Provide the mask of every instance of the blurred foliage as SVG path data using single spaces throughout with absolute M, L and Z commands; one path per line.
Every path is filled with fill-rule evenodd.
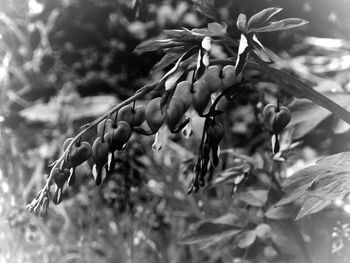
M 293 101 L 291 108 L 295 114 L 290 126 L 297 126 L 293 134 L 283 134 L 282 139 L 282 154 L 271 160 L 269 136 L 260 123 L 260 112 L 264 104 L 273 102 L 276 88 L 260 82 L 259 90 L 249 87 L 240 95 L 240 100 L 230 104 L 223 120 L 227 129 L 222 151 L 222 164 L 213 177 L 213 184 L 194 195 L 185 195 L 190 182 L 195 156 L 203 123 L 198 119 L 193 120 L 193 139 L 189 141 L 178 135 L 171 135 L 161 153 L 154 153 L 151 149 L 152 139 L 134 135 L 125 152 L 119 156 L 116 172 L 99 188 L 94 185 L 88 162 L 78 168 L 76 184 L 64 192 L 64 202 L 58 206 L 51 205 L 46 218 L 42 219 L 26 212 L 24 207 L 40 189 L 52 163 L 60 152 L 63 141 L 77 133 L 81 126 L 99 116 L 114 104 L 130 96 L 140 87 L 161 77 L 163 72 L 150 75 L 150 68 L 161 59 L 162 52 L 149 53 L 139 56 L 132 52 L 142 40 L 156 37 L 165 29 L 202 27 L 210 20 L 199 13 L 193 6 L 191 1 L 113 0 L 40 0 L 2 0 L 0 12 L 0 228 L 0 262 L 117 262 L 287 262 L 302 262 L 300 248 L 292 242 L 295 230 L 290 223 L 297 213 L 292 204 L 287 211 L 282 208 L 274 208 L 272 200 L 280 199 L 280 193 L 274 184 L 274 178 L 286 177 L 323 155 L 349 150 L 349 127 L 317 106 L 311 106 L 309 101 Z M 350 1 L 301 0 L 295 1 L 229 1 L 216 1 L 218 13 L 228 25 L 235 25 L 238 14 L 244 12 L 249 16 L 266 7 L 284 6 L 283 17 L 301 17 L 311 22 L 299 31 L 272 33 L 260 39 L 278 59 L 276 65 L 317 85 L 317 89 L 349 109 L 349 71 Z M 315 262 L 346 262 L 349 255 L 348 239 L 348 217 L 341 209 L 333 207 L 302 220 L 297 225 L 304 231 L 309 249 Z M 304 109 L 315 116 L 313 126 L 306 122 Z M 218 58 L 228 57 L 224 50 L 218 49 L 213 54 Z M 331 47 L 325 38 L 337 38 L 338 42 Z M 290 96 L 284 95 L 284 103 L 292 102 Z M 238 30 L 229 33 L 238 38 Z M 241 181 L 232 181 L 238 174 Z M 238 193 L 232 196 L 234 187 Z

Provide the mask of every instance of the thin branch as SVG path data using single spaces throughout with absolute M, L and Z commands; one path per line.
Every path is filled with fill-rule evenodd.
M 144 95 L 152 91 L 156 87 L 157 83 L 153 83 L 145 86 L 141 88 L 132 96 L 115 106 L 106 113 L 98 118 L 88 125 L 73 138 L 69 144 L 66 149 L 58 159 L 53 163 L 53 167 L 51 169 L 49 177 L 48 177 L 44 186 L 40 192 L 38 196 L 34 201 L 38 201 L 33 203 L 26 207 L 30 210 L 35 209 L 39 205 L 46 192 L 48 192 L 53 179 L 54 170 L 62 163 L 69 152 L 71 148 L 78 140 L 82 136 L 91 129 L 106 118 L 117 111 L 121 108 L 127 105 L 140 98 Z

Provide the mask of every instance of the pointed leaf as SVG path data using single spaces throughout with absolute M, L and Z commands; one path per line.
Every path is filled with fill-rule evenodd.
M 174 41 L 175 40 L 169 39 L 158 39 L 154 40 L 147 40 L 141 43 L 135 48 L 134 52 L 139 55 L 145 53 L 145 52 L 149 52 L 158 51 L 165 48 L 170 48 L 177 47 L 182 45 L 182 43 Z
M 303 203 L 301 208 L 298 214 L 295 219 L 296 220 L 302 219 L 301 218 L 311 214 L 316 213 L 320 211 L 326 207 L 332 202 L 329 199 L 328 201 L 320 197 L 316 197 L 310 196 L 311 197 L 307 197 Z
M 175 86 L 180 78 L 181 78 L 185 71 L 183 70 L 185 69 L 179 69 L 169 76 L 165 82 L 165 90 L 170 90 L 175 87 Z
M 272 22 L 268 25 L 260 28 L 254 28 L 247 31 L 250 33 L 254 33 L 271 32 L 276 31 L 285 30 L 302 26 L 309 23 L 308 21 L 303 19 L 297 18 L 288 18 L 286 19 L 274 22 Z
M 284 9 L 282 8 L 272 7 L 263 10 L 257 13 L 250 18 L 248 22 L 248 29 L 256 28 L 261 26 L 266 22 L 272 17 Z
M 241 230 L 240 228 L 232 224 L 235 216 L 231 214 L 229 214 L 215 219 L 202 221 L 196 224 L 190 229 L 189 234 L 179 240 L 179 244 L 192 244 L 204 242 L 209 242 L 215 240 L 219 241 L 222 238 L 237 235 Z
M 251 42 L 249 43 L 254 47 L 254 51 L 260 58 L 260 59 L 266 62 L 271 62 L 271 60 L 268 54 L 265 49 L 261 43 L 257 38 L 255 34 L 254 34 Z
M 276 205 L 282 205 L 290 203 L 294 201 L 302 201 L 302 206 L 296 219 L 299 219 L 307 215 L 321 211 L 323 209 L 335 200 L 345 198 L 350 192 L 350 173 L 349 169 L 350 165 L 350 152 L 344 152 L 327 157 L 322 159 L 314 165 L 301 170 L 296 173 L 291 177 L 287 179 L 287 184 L 284 189 L 287 194 Z
M 269 219 L 277 220 L 286 219 L 290 219 L 294 217 L 295 215 L 295 213 L 293 217 L 293 209 L 291 206 L 285 205 L 283 206 L 279 206 L 277 207 L 273 206 L 268 209 L 265 213 L 265 217 Z
M 172 53 L 174 54 L 167 54 L 163 56 L 161 60 L 154 65 L 151 70 L 150 74 L 154 74 L 159 72 L 170 65 L 174 63 L 181 55 L 182 54 L 178 54 Z
M 241 34 L 240 42 L 238 52 L 238 54 L 235 66 L 235 73 L 237 77 L 242 71 L 246 63 L 246 60 L 249 50 L 248 42 L 244 34 Z

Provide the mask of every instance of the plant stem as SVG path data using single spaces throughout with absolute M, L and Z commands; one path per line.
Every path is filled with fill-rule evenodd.
M 136 100 L 140 98 L 144 95 L 152 91 L 157 85 L 157 83 L 153 83 L 145 86 L 141 88 L 132 96 L 115 106 L 106 113 L 98 118 L 88 125 L 73 138 L 69 144 L 66 149 L 58 159 L 54 162 L 49 175 L 43 188 L 40 192 L 39 196 L 29 205 L 27 207 L 30 211 L 34 208 L 39 204 L 40 204 L 45 194 L 49 189 L 53 179 L 53 171 L 61 164 L 62 164 L 66 156 L 69 152 L 71 148 L 79 139 L 84 134 L 106 118 L 117 111 L 121 108 Z

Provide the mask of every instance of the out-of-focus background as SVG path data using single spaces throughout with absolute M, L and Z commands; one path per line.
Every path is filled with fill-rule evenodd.
M 96 187 L 87 163 L 78 168 L 76 185 L 64 191 L 64 200 L 58 207 L 51 204 L 47 215 L 44 219 L 26 212 L 25 207 L 43 186 L 49 167 L 61 151 L 62 142 L 67 138 L 74 136 L 82 125 L 96 118 L 118 102 L 130 96 L 140 87 L 161 78 L 162 73 L 150 74 L 150 69 L 162 56 L 162 52 L 137 55 L 132 51 L 141 41 L 158 36 L 163 29 L 198 28 L 206 26 L 208 20 L 194 8 L 191 1 L 175 0 L 153 1 L 149 0 L 0 0 L 0 263 L 15 262 L 23 263 L 54 262 L 67 263 L 84 262 L 288 262 L 276 259 L 276 248 L 263 242 L 250 251 L 233 249 L 227 240 L 216 246 L 201 247 L 181 244 L 177 242 L 192 223 L 201 219 L 218 217 L 227 213 L 242 213 L 254 223 L 262 221 L 264 209 L 260 206 L 237 210 L 237 204 L 232 201 L 230 185 L 221 185 L 217 188 L 204 189 L 195 195 L 186 195 L 192 168 L 188 163 L 194 158 L 198 144 L 198 133 L 191 141 L 174 135 L 160 153 L 151 152 L 153 137 L 133 136 L 127 148 L 120 156 L 115 174 L 100 187 Z M 311 21 L 308 25 L 298 30 L 263 35 L 260 40 L 280 58 L 279 66 L 311 82 L 319 83 L 324 92 L 337 88 L 350 93 L 350 1 L 342 0 L 247 1 L 235 0 L 231 1 L 217 0 L 217 12 L 227 24 L 234 25 L 238 15 L 243 12 L 249 16 L 267 7 L 276 6 L 285 8 L 280 17 L 298 17 Z M 310 129 L 303 125 L 297 137 L 305 137 L 304 143 L 286 166 L 285 176 L 315 161 L 318 156 L 350 149 L 348 127 L 339 122 L 333 130 L 335 121 L 325 117 Z M 250 103 L 242 102 L 228 116 L 228 146 L 251 150 L 255 146 L 251 142 L 261 131 L 255 120 L 255 113 Z M 324 222 L 316 216 L 303 222 L 302 227 L 312 229 L 311 238 L 317 237 L 319 242 L 311 246 L 315 252 L 314 258 L 322 260 L 322 248 L 332 246 L 332 228 L 317 232 Z M 279 233 L 281 247 L 288 248 L 288 235 Z M 246 99 L 257 103 L 260 98 L 257 92 L 252 91 Z M 255 157 L 263 163 L 265 152 L 255 153 Z M 332 258 L 333 262 L 343 262 L 344 255 Z M 216 54 L 220 59 L 228 56 L 220 49 Z M 233 31 L 232 36 L 238 38 L 239 32 Z M 350 106 L 350 100 L 346 99 L 345 106 Z M 93 132 L 86 139 L 92 141 Z M 336 224 L 333 216 L 328 219 Z

